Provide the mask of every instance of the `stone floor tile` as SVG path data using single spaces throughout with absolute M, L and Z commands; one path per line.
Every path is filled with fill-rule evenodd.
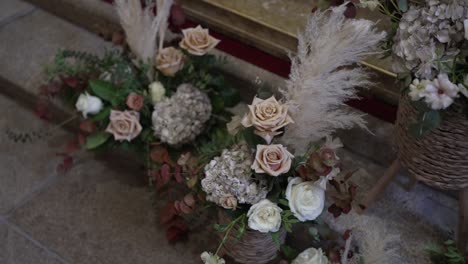
M 0 122 L 0 164 L 2 171 L 0 179 L 0 216 L 7 213 L 34 193 L 57 176 L 55 168 L 59 161 L 55 154 L 61 150 L 62 146 L 65 142 L 65 134 L 59 131 L 53 138 L 44 138 L 31 143 L 17 143 L 13 141 L 11 137 L 7 136 L 7 131 L 13 132 L 17 135 L 27 132 L 40 131 L 44 131 L 50 127 L 40 120 L 32 113 L 21 107 L 7 98 L 0 95 L 0 110 L 2 114 Z
M 0 1 L 0 27 L 6 24 L 11 22 L 16 18 L 29 12 L 34 8 L 33 6 L 21 0 L 4 0 Z
M 19 233 L 15 229 L 0 221 L 0 263 L 5 264 L 63 264 L 67 263 L 63 261 L 58 257 L 44 248 L 36 242 L 34 242 L 23 236 L 23 234 Z
M 4 62 L 8 62 L 0 64 L 0 75 L 18 85 L 31 92 L 36 93 L 39 86 L 44 79 L 44 67 L 52 62 L 56 53 L 60 49 L 73 49 L 83 51 L 91 51 L 97 53 L 102 53 L 110 44 L 106 43 L 96 35 L 84 30 L 41 10 L 36 10 L 30 14 L 0 29 L 0 56 Z
M 16 211 L 9 219 L 42 243 L 49 245 L 54 251 L 73 263 L 114 264 L 121 264 L 136 263 L 140 264 L 153 263 L 199 263 L 200 246 L 206 246 L 207 242 L 170 245 L 165 238 L 165 232 L 157 222 L 156 215 L 151 204 L 150 192 L 141 179 L 143 175 L 141 169 L 117 159 L 109 161 L 107 165 L 90 158 L 80 161 L 65 177 L 61 177 L 55 186 L 42 193 L 31 202 Z

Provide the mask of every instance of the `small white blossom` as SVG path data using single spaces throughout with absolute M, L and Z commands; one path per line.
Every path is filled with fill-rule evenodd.
M 368 8 L 372 11 L 374 11 L 380 4 L 378 0 L 360 0 L 360 4 L 359 2 L 360 7 L 364 8 Z
M 430 83 L 431 82 L 427 80 L 423 80 L 421 81 L 418 79 L 414 79 L 412 83 L 411 83 L 409 87 L 410 89 L 409 95 L 410 97 L 413 101 L 417 101 L 425 97 L 427 93 L 426 92 L 426 85 Z
M 90 95 L 86 92 L 82 94 L 81 94 L 78 99 L 75 105 L 76 109 L 81 112 L 82 112 L 84 118 L 87 118 L 88 113 L 89 114 L 96 114 L 100 112 L 103 106 L 101 99 L 95 96 Z
M 203 252 L 201 255 L 201 259 L 204 264 L 225 264 L 225 260 L 222 258 L 209 252 Z
M 430 106 L 433 110 L 437 110 L 444 109 L 448 107 L 452 104 L 454 100 L 457 96 L 459 91 L 459 87 L 451 82 L 448 78 L 447 74 L 439 74 L 438 77 L 431 82 L 426 85 L 426 91 L 425 100 Z

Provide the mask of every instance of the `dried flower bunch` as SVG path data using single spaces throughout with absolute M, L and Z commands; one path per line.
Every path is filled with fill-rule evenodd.
M 47 110 L 51 97 L 60 96 L 66 101 L 74 103 L 76 109 L 84 118 L 77 140 L 73 140 L 73 148 L 66 148 L 74 151 L 81 145 L 87 149 L 110 148 L 121 148 L 149 156 L 153 144 L 165 145 L 173 155 L 179 154 L 183 145 L 194 145 L 198 137 L 224 125 L 226 116 L 231 116 L 224 107 L 231 107 L 237 104 L 239 100 L 238 91 L 225 82 L 223 76 L 214 71 L 220 60 L 208 53 L 220 42 L 210 35 L 208 29 L 199 27 L 183 29 L 179 43 L 171 40 L 170 44 L 165 42 L 169 23 L 184 24 L 183 20 L 170 18 L 181 7 L 170 0 L 157 0 L 157 9 L 152 3 L 143 8 L 140 1 L 128 0 L 116 0 L 115 7 L 125 33 L 124 41 L 117 43 L 125 47 L 106 52 L 102 58 L 88 53 L 64 50 L 59 51 L 53 64 L 47 68 L 47 84 L 41 87 L 41 101 L 40 116 L 45 118 L 49 116 Z M 72 151 L 67 151 L 66 158 L 70 160 Z
M 178 87 L 176 92 L 173 96 L 162 101 L 156 104 L 152 115 L 153 127 L 155 134 L 161 141 L 171 145 L 180 145 L 186 143 L 192 142 L 196 137 L 202 133 L 206 122 L 210 119 L 212 107 L 209 97 L 198 89 L 189 84 L 183 84 Z
M 376 31 L 371 22 L 363 20 L 344 21 L 345 6 L 340 6 L 328 12 L 315 12 L 309 20 L 305 32 L 299 36 L 299 49 L 297 57 L 293 57 L 292 70 L 287 87 L 281 91 L 283 97 L 280 101 L 274 96 L 254 97 L 244 117 L 234 116 L 231 122 L 227 124 L 227 129 L 233 140 L 231 146 L 223 149 L 221 155 L 216 155 L 205 167 L 201 185 L 207 201 L 214 203 L 234 216 L 232 222 L 217 226 L 217 230 L 226 234 L 215 254 L 204 252 L 201 259 L 206 263 L 213 263 L 208 261 L 216 258 L 217 263 L 225 260 L 216 257 L 225 242 L 229 233 L 237 231 L 236 237 L 241 237 L 247 228 L 262 233 L 268 233 L 275 237 L 281 229 L 290 231 L 293 223 L 312 221 L 316 220 L 324 212 L 327 183 L 339 175 L 342 170 L 336 151 L 343 146 L 339 139 L 334 139 L 329 135 L 337 128 L 346 128 L 356 124 L 365 126 L 360 116 L 340 108 L 344 100 L 357 97 L 355 87 L 369 84 L 367 73 L 362 68 L 352 69 L 342 67 L 354 64 L 375 49 L 385 35 Z M 329 258 L 334 259 L 337 253 L 320 249 L 311 248 L 298 255 L 292 263 L 329 263 Z M 327 137 L 324 144 L 310 144 L 310 140 L 316 141 L 322 137 Z M 346 214 L 352 209 L 340 211 Z M 335 181 L 337 188 L 341 183 Z M 338 257 L 347 260 L 347 256 Z
M 208 163 L 204 169 L 205 178 L 201 182 L 203 191 L 207 193 L 207 200 L 225 208 L 235 210 L 238 204 L 254 204 L 265 198 L 267 194 L 266 178 L 262 177 L 255 179 L 251 171 L 252 159 L 252 154 L 246 143 L 241 143 L 223 151 L 221 156 L 215 158 Z
M 400 79 L 404 80 L 405 89 L 404 93 L 408 95 L 420 113 L 418 121 L 409 127 L 409 131 L 416 137 L 421 137 L 438 127 L 443 119 L 443 111 L 450 108 L 457 101 L 461 107 L 465 111 L 468 107 L 468 2 L 464 0 L 435 0 L 413 1 L 400 1 L 396 4 L 393 0 L 373 0 L 381 12 L 389 16 L 397 29 L 393 39 L 389 41 L 394 61 L 394 68 L 399 74 Z
M 357 97 L 355 88 L 370 85 L 369 76 L 363 68 L 353 67 L 366 55 L 372 53 L 385 34 L 376 31 L 372 22 L 360 19 L 344 21 L 346 6 L 342 5 L 324 12 L 316 11 L 309 19 L 304 33 L 299 35 L 298 55 L 292 58 L 292 68 L 288 83 L 280 92 L 281 99 L 273 95 L 254 98 L 245 116 L 234 116 L 231 123 L 225 124 L 232 115 L 224 108 L 235 106 L 239 100 L 238 92 L 230 87 L 214 69 L 218 60 L 208 53 L 220 42 L 200 26 L 182 30 L 178 44 L 168 45 L 164 42 L 168 27 L 168 20 L 180 22 L 176 19 L 168 19 L 175 7 L 171 0 L 157 0 L 157 14 L 152 5 L 142 8 L 140 1 L 116 0 L 116 8 L 124 30 L 128 49 L 109 52 L 102 58 L 87 53 L 60 51 L 55 62 L 48 70 L 50 82 L 42 88 L 46 97 L 50 98 L 58 94 L 74 104 L 84 118 L 77 141 L 88 149 L 115 148 L 132 149 L 143 155 L 151 182 L 159 194 L 170 192 L 178 197 L 169 201 L 160 214 L 161 222 L 167 229 L 167 239 L 174 242 L 191 228 L 190 222 L 214 205 L 232 217 L 232 222 L 214 227 L 225 236 L 215 253 L 204 252 L 201 256 L 203 263 L 226 263 L 218 255 L 231 231 L 236 230 L 239 239 L 247 230 L 270 235 L 279 243 L 278 235 L 284 230 L 292 232 L 292 225 L 299 222 L 315 221 L 325 211 L 327 183 L 341 184 L 334 180 L 342 171 L 337 152 L 343 144 L 330 136 L 337 129 L 365 125 L 361 115 L 342 108 L 344 101 Z M 312 248 L 294 257 L 294 263 L 327 263 L 339 257 L 346 260 L 350 247 L 348 243 L 342 256 L 330 247 Z M 352 208 L 342 208 L 341 213 L 347 213 Z M 349 199 L 339 205 L 350 206 Z M 441 79 L 438 85 L 446 85 L 445 80 Z M 171 183 L 177 183 L 179 188 L 172 188 Z M 68 153 L 66 167 L 71 163 Z

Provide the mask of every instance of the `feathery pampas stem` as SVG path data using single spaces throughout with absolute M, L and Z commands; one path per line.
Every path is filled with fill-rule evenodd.
M 132 52 L 136 55 L 138 59 L 146 63 L 152 61 L 156 56 L 158 50 L 157 43 L 157 39 L 159 39 L 159 49 L 161 49 L 164 39 L 164 35 L 167 29 L 168 23 L 167 23 L 170 13 L 170 9 L 174 0 L 157 0 L 157 13 L 155 17 L 153 14 L 153 6 L 148 6 L 143 9 L 139 0 L 116 0 L 115 5 L 121 24 L 126 34 L 127 42 Z
M 291 58 L 292 62 L 291 72 L 285 89 L 279 89 L 290 106 L 291 114 L 295 122 L 286 129 L 284 140 L 296 148 L 296 151 L 303 151 L 308 142 L 318 140 L 341 128 L 350 128 L 355 125 L 366 128 L 362 115 L 343 109 L 344 102 L 349 99 L 357 98 L 356 87 L 367 87 L 371 84 L 368 73 L 360 67 L 350 68 L 375 50 L 377 46 L 386 36 L 385 32 L 378 32 L 374 27 L 375 23 L 364 19 L 344 19 L 345 4 L 324 12 L 317 11 L 309 17 L 304 33 L 298 35 L 298 54 Z

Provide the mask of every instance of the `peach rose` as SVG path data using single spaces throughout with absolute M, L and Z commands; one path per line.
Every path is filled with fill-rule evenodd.
M 255 129 L 255 133 L 260 136 L 266 140 L 268 144 L 272 141 L 273 137 L 282 133 L 282 131 L 277 131 L 289 124 L 294 122 L 288 114 L 288 106 L 278 102 L 274 96 L 264 100 L 255 97 L 251 105 L 249 105 L 249 112 L 243 117 L 242 121 L 242 125 L 246 127 L 251 127 L 252 125 Z
M 159 51 L 159 52 L 156 58 L 156 67 L 163 75 L 167 76 L 172 77 L 180 70 L 184 67 L 184 56 L 183 52 L 173 47 L 168 47 Z
M 275 144 L 271 145 L 257 145 L 256 155 L 254 163 L 252 164 L 252 168 L 255 172 L 260 173 L 266 173 L 272 176 L 277 176 L 284 173 L 287 173 L 290 169 L 292 162 L 293 155 L 289 152 L 288 152 L 286 148 L 280 144 Z
M 144 104 L 144 98 L 142 95 L 135 93 L 131 92 L 127 97 L 126 103 L 129 108 L 136 111 L 140 111 Z
M 109 116 L 110 122 L 106 130 L 106 132 L 113 134 L 116 141 L 121 141 L 125 140 L 130 141 L 138 136 L 142 130 L 142 127 L 139 122 L 139 118 L 140 116 L 138 112 L 134 111 L 123 111 L 111 110 L 110 117 Z
M 184 49 L 189 53 L 193 55 L 200 56 L 204 55 L 215 47 L 215 46 L 221 41 L 209 35 L 208 29 L 203 29 L 200 25 L 195 28 L 191 28 L 182 30 L 184 37 L 179 44 L 180 47 Z
M 233 196 L 225 196 L 220 198 L 220 204 L 223 208 L 232 210 L 236 210 L 237 206 L 237 199 Z

